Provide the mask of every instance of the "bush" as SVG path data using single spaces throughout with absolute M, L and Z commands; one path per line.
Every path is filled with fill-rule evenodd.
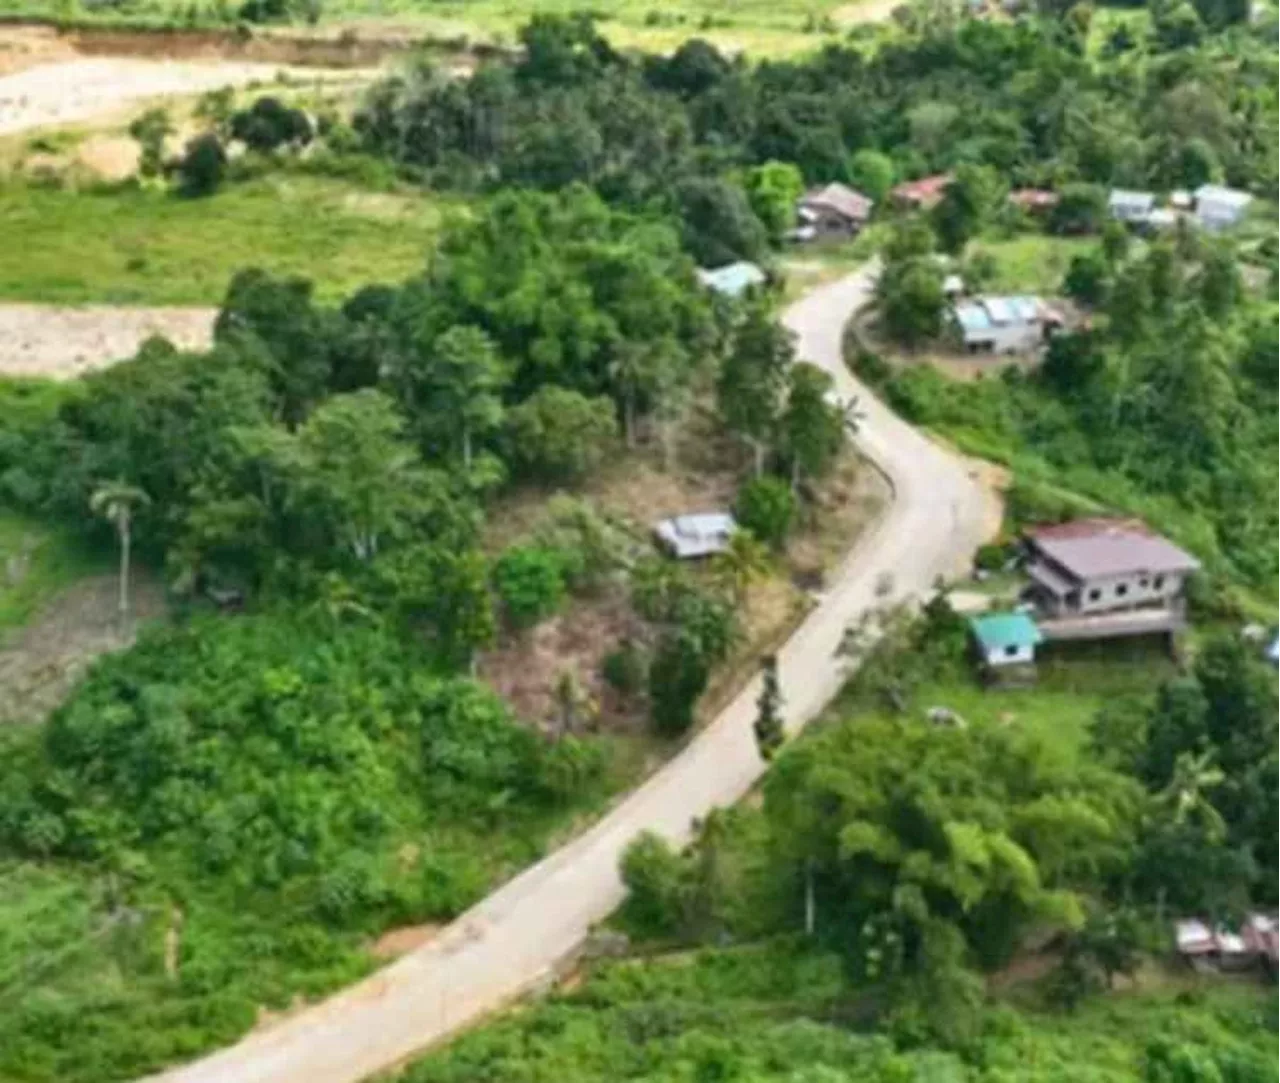
M 643 686 L 646 670 L 644 654 L 631 640 L 625 640 L 604 658 L 602 665 L 602 674 L 605 680 L 615 691 L 624 696 L 632 696 L 639 692 Z
M 735 504 L 735 513 L 738 523 L 763 542 L 776 548 L 783 545 L 792 525 L 796 510 L 796 499 L 789 486 L 783 480 L 770 476 L 751 478 L 741 486 Z
M 637 836 L 624 853 L 621 864 L 622 879 L 629 893 L 622 913 L 628 926 L 641 935 L 648 937 L 673 936 L 683 924 L 686 888 L 683 861 L 665 840 L 653 833 L 646 831 Z
M 260 152 L 269 152 L 284 146 L 302 146 L 310 142 L 314 134 L 310 120 L 302 110 L 287 106 L 275 97 L 265 96 L 256 100 L 249 109 L 237 112 L 230 118 L 230 130 L 233 137 L 243 142 L 249 147 Z
M 193 198 L 211 195 L 220 187 L 225 177 L 227 166 L 227 156 L 220 139 L 214 133 L 208 132 L 194 138 L 187 144 L 185 153 L 177 168 L 180 194 Z
M 686 636 L 669 632 L 660 642 L 649 670 L 649 692 L 652 720 L 661 733 L 671 736 L 679 735 L 689 729 L 693 722 L 695 707 L 709 680 L 709 667 L 697 645 L 690 642 Z
M 977 569 L 994 572 L 1002 570 L 1008 562 L 1010 556 L 1008 546 L 999 544 L 990 543 L 979 546 L 974 558 L 974 565 Z
M 520 629 L 530 628 L 556 612 L 563 603 L 566 593 L 563 555 L 556 551 L 542 546 L 509 548 L 494 565 L 494 586 L 510 623 Z

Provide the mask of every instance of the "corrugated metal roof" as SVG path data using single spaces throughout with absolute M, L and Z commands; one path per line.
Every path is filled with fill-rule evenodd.
M 833 182 L 822 188 L 810 191 L 802 198 L 801 206 L 818 207 L 833 211 L 852 221 L 861 222 L 870 216 L 874 203 L 870 198 L 842 184 Z
M 1252 201 L 1251 193 L 1225 186 L 1206 184 L 1196 189 L 1194 194 L 1197 204 L 1208 202 L 1235 209 L 1242 209 Z
M 1109 193 L 1108 206 L 1112 208 L 1122 207 L 1133 210 L 1145 212 L 1150 210 L 1155 204 L 1155 197 L 1153 193 L 1149 192 L 1118 189 L 1114 189 Z
M 955 306 L 955 318 L 965 332 L 981 331 L 991 328 L 991 321 L 985 309 L 981 304 L 973 303 L 965 303 Z
M 723 512 L 708 512 L 682 515 L 660 521 L 655 528 L 655 532 L 677 558 L 693 558 L 711 555 L 725 550 L 730 538 L 737 529 L 736 521 L 731 514 Z
M 748 288 L 762 284 L 766 279 L 765 273 L 758 265 L 745 261 L 738 261 L 713 270 L 699 269 L 698 276 L 705 286 L 723 295 L 736 298 L 742 295 Z
M 1191 572 L 1201 567 L 1197 560 L 1166 539 L 1152 532 L 1142 523 L 1130 520 L 1089 519 L 1029 531 L 1028 538 L 1032 545 L 1076 577 L 1084 580 L 1115 575 L 1142 573 L 1154 574 Z
M 983 299 L 981 303 L 993 323 L 1000 325 L 1013 323 L 1017 318 L 1013 307 L 1008 298 L 996 297 L 989 297 Z
M 970 618 L 970 625 L 976 638 L 985 650 L 1003 650 L 1008 647 L 1033 647 L 1043 641 L 1043 636 L 1033 620 L 1026 613 L 995 613 Z

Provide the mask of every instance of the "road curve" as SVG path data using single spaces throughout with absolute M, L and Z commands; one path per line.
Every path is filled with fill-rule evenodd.
M 620 854 L 640 830 L 651 829 L 677 842 L 689 838 L 692 820 L 740 798 L 764 770 L 752 734 L 758 683 L 754 681 L 676 757 L 581 836 L 503 886 L 458 919 L 434 941 L 337 995 L 269 1029 L 195 1062 L 149 1077 L 151 1083 L 354 1083 L 453 1034 L 501 1004 L 543 984 L 624 897 L 618 871 Z M 846 319 L 867 300 L 873 272 L 863 271 L 811 292 L 787 311 L 785 321 L 797 333 L 799 356 L 832 372 L 840 396 L 858 395 L 863 414 L 859 444 L 891 479 L 895 498 L 878 523 L 846 557 L 825 596 L 779 653 L 779 670 L 789 729 L 796 730 L 814 717 L 838 690 L 844 676 L 834 655 L 847 623 L 886 600 L 876 592 L 891 581 L 894 599 L 921 597 L 940 575 L 958 571 L 982 540 L 990 509 L 984 491 L 972 480 L 963 463 L 898 419 L 854 380 L 842 363 L 841 340 Z

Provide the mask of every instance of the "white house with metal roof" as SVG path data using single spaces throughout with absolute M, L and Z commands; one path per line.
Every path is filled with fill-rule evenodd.
M 1042 344 L 1049 329 L 1062 322 L 1033 295 L 979 298 L 958 303 L 953 307 L 953 317 L 964 346 L 968 351 L 1007 354 L 1033 351 Z
M 734 517 L 726 511 L 680 515 L 660 521 L 654 529 L 656 536 L 664 547 L 674 556 L 680 559 L 695 559 L 714 555 L 722 552 L 728 547 L 729 541 L 738 528 Z
M 1108 210 L 1112 217 L 1120 221 L 1133 224 L 1144 223 L 1155 207 L 1156 197 L 1152 192 L 1117 189 L 1112 189 L 1108 198 Z
M 1224 229 L 1236 224 L 1242 219 L 1253 197 L 1247 192 L 1219 185 L 1206 184 L 1195 190 L 1195 216 L 1201 226 L 1210 230 Z

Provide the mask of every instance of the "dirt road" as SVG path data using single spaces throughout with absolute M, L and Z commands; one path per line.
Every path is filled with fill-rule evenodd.
M 159 334 L 185 350 L 208 347 L 217 310 L 213 308 L 141 308 L 90 305 L 74 307 L 21 304 L 0 304 L 0 376 L 30 376 L 69 380 L 92 369 L 101 368 L 133 355 L 144 340 Z
M 79 58 L 65 61 L 41 64 L 0 77 L 0 135 L 80 121 L 119 111 L 143 100 L 173 95 L 192 95 L 227 86 L 238 86 L 256 82 L 271 84 L 281 75 L 300 85 L 333 80 L 368 81 L 371 72 L 364 69 L 328 70 L 246 62 L 201 62 L 111 58 Z
M 587 832 L 481 902 L 431 942 L 355 986 L 265 1032 L 194 1063 L 150 1078 L 156 1083 L 353 1083 L 445 1038 L 509 1000 L 552 980 L 557 964 L 570 957 L 593 926 L 609 914 L 624 897 L 617 866 L 622 852 L 639 831 L 650 828 L 674 840 L 686 840 L 694 819 L 740 798 L 763 771 L 752 734 L 758 682 L 752 682 L 685 750 Z M 862 272 L 814 291 L 787 311 L 787 323 L 798 333 L 801 356 L 832 371 L 841 396 L 858 395 L 865 415 L 860 443 L 892 479 L 896 497 L 881 521 L 846 558 L 826 596 L 779 653 L 780 674 L 789 728 L 794 731 L 813 718 L 839 689 L 844 675 L 834 654 L 848 622 L 887 601 L 922 597 L 940 574 L 959 571 L 982 540 L 990 517 L 989 499 L 961 462 L 900 421 L 856 383 L 841 362 L 841 336 L 846 317 L 866 299 L 873 277 Z

